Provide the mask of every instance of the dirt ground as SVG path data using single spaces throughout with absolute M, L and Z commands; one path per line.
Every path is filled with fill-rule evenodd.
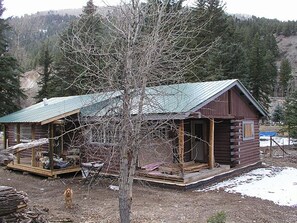
M 164 189 L 147 185 L 143 185 L 138 183 L 134 187 L 132 214 L 133 222 L 149 223 L 159 222 L 204 223 L 211 216 L 220 211 L 225 211 L 227 218 L 227 222 L 250 222 L 265 223 L 272 222 L 278 223 L 291 222 L 289 223 L 297 222 L 297 207 L 288 207 L 276 205 L 273 202 L 250 197 L 244 197 L 239 194 L 229 194 L 223 191 L 200 192 L 188 191 L 180 191 L 169 189 Z M 107 179 L 102 179 L 95 184 L 92 189 L 81 183 L 81 176 L 72 177 L 73 175 L 68 176 L 55 180 L 51 180 L 15 171 L 9 171 L 2 167 L 0 169 L 0 185 L 11 186 L 19 190 L 25 191 L 28 195 L 30 200 L 29 206 L 48 211 L 45 215 L 49 222 L 78 222 L 86 223 L 109 222 L 119 222 L 117 192 L 107 188 L 111 184 L 116 185 L 115 180 Z M 297 167 L 297 156 L 293 155 L 285 158 L 264 158 L 262 161 L 268 165 Z M 68 209 L 64 207 L 63 193 L 67 185 L 72 186 L 74 193 L 74 205 L 72 209 Z

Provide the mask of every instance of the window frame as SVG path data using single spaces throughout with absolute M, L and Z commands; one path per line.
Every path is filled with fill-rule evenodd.
M 255 139 L 255 134 L 254 121 L 248 120 L 244 120 L 246 121 L 242 121 L 242 137 L 243 141 L 251 140 Z M 250 136 L 246 136 L 247 129 L 246 128 L 247 125 L 250 125 L 251 126 L 249 132 L 250 130 L 251 134 Z
M 119 139 L 119 133 L 118 129 L 115 129 L 116 134 L 109 128 L 104 128 L 103 126 L 99 127 L 101 126 L 92 127 L 94 126 L 90 127 L 88 133 L 89 137 L 89 143 L 95 145 L 99 145 L 114 146 L 118 144 L 116 141 Z M 95 131 L 97 131 L 97 136 L 95 138 L 94 136 Z M 93 139 L 96 138 L 96 141 Z M 99 139 L 101 140 L 98 140 Z
M 20 143 L 24 143 L 31 142 L 32 140 L 32 126 L 30 125 L 26 125 L 20 124 Z M 18 135 L 17 129 L 17 125 L 15 125 L 14 128 L 14 140 L 16 143 L 17 139 L 17 133 Z M 30 137 L 27 137 L 28 136 Z

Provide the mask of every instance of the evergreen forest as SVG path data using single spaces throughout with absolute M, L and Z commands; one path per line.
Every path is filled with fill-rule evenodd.
M 192 82 L 231 79 L 239 79 L 262 104 L 268 109 L 271 96 L 288 97 L 294 93 L 294 71 L 291 61 L 279 52 L 277 41 L 278 37 L 286 37 L 295 36 L 297 31 L 297 21 L 281 21 L 252 16 L 230 15 L 225 12 L 225 5 L 219 0 L 196 0 L 194 7 L 183 7 L 183 1 L 162 1 L 168 8 L 168 14 L 172 10 L 179 10 L 181 14 L 186 11 L 192 14 L 186 25 L 189 32 L 191 41 L 187 42 L 187 51 L 199 47 L 199 57 L 191 62 L 183 79 L 184 82 Z M 90 86 L 85 87 L 91 81 L 86 78 L 90 69 L 73 62 L 74 55 L 68 47 L 69 42 L 76 35 L 86 44 L 91 44 L 98 49 L 103 44 L 101 40 L 109 31 L 103 26 L 102 17 L 111 17 L 115 13 L 119 13 L 115 7 L 107 7 L 99 9 L 89 0 L 79 16 L 51 12 L 40 14 L 28 15 L 0 20 L 0 48 L 2 56 L 0 59 L 1 75 L 6 81 L 1 81 L 1 94 L 6 96 L 8 101 L 2 101 L 1 116 L 17 109 L 19 97 L 25 97 L 19 86 L 19 78 L 22 73 L 39 68 L 40 79 L 38 82 L 39 90 L 35 98 L 38 102 L 45 98 L 89 93 Z M 107 66 L 98 57 L 89 57 L 98 66 Z M 5 83 L 11 80 L 13 89 L 20 89 L 12 92 Z M 142 6 L 154 8 L 154 1 L 149 1 Z M 0 17 L 4 11 L 3 0 L 0 0 Z M 93 85 L 104 84 L 92 80 Z M 181 44 L 184 39 L 179 39 Z

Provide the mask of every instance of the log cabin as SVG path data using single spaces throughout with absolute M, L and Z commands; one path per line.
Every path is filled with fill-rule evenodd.
M 170 125 L 165 125 L 150 133 L 151 137 L 139 150 L 136 175 L 134 179 L 143 180 L 153 183 L 175 187 L 188 188 L 194 187 L 210 179 L 232 173 L 236 171 L 254 167 L 260 165 L 259 134 L 259 120 L 268 115 L 265 109 L 251 94 L 239 80 L 216 81 L 178 84 L 150 87 L 146 89 L 147 100 L 153 101 L 154 106 L 145 106 L 145 119 L 152 123 L 159 123 L 164 120 Z M 26 127 L 30 126 L 27 131 L 27 138 L 36 139 L 46 136 L 50 139 L 48 144 L 51 176 L 66 172 L 68 168 L 54 169 L 53 154 L 57 153 L 66 157 L 69 148 L 65 148 L 65 138 L 71 132 L 71 139 L 85 138 L 84 143 L 73 146 L 79 149 L 80 162 L 90 162 L 99 160 L 108 164 L 104 166 L 103 173 L 107 175 L 117 175 L 119 171 L 120 152 L 111 143 L 110 136 L 105 128 L 87 131 L 70 131 L 74 129 L 79 129 L 82 122 L 78 120 L 102 117 L 102 111 L 116 100 L 120 99 L 120 92 L 99 93 L 99 96 L 89 95 L 55 98 L 46 100 L 47 106 L 42 102 L 7 116 L 0 118 L 0 122 L 4 127 L 4 144 L 8 147 L 22 141 Z M 54 145 L 55 133 L 58 128 L 62 147 L 56 151 Z M 36 149 L 32 149 L 31 166 L 36 168 Z M 9 168 L 18 169 L 20 155 L 18 155 L 15 163 L 8 165 Z M 52 110 L 58 113 L 49 112 Z M 134 111 L 134 115 L 138 112 Z

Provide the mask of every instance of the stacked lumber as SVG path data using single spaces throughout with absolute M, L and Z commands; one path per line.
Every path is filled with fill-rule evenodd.
M 198 172 L 203 169 L 207 169 L 209 167 L 207 163 L 201 163 L 187 162 L 189 163 L 184 163 L 182 167 L 182 168 L 184 171 L 185 172 Z
M 187 173 L 198 172 L 203 169 L 207 169 L 209 167 L 207 163 L 196 163 L 193 161 L 189 161 L 191 162 L 179 163 L 174 163 L 164 164 L 159 167 L 159 171 L 162 173 L 171 174 L 169 175 L 179 174 L 180 172 Z

